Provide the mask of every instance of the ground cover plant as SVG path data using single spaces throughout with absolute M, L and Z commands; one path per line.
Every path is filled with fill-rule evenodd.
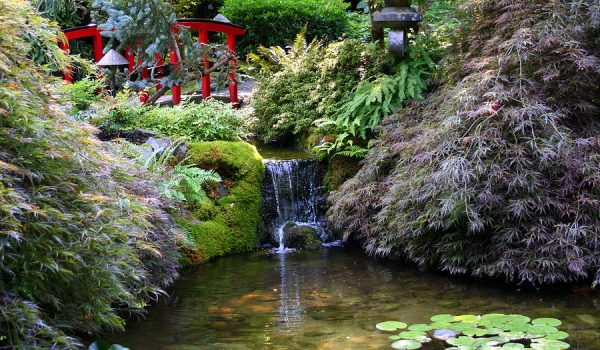
M 58 29 L 39 16 L 28 1 L 2 1 L 0 5 L 0 339 L 0 348 L 37 349 L 68 349 L 82 346 L 73 334 L 95 334 L 110 330 L 122 330 L 124 323 L 123 315 L 141 314 L 148 301 L 163 293 L 162 289 L 177 276 L 177 241 L 183 237 L 164 210 L 167 204 L 157 198 L 156 184 L 149 180 L 144 171 L 114 154 L 95 138 L 92 128 L 81 124 L 69 117 L 51 96 L 55 91 L 49 83 L 54 82 L 43 66 L 36 65 L 30 58 L 32 36 L 45 46 L 50 59 L 58 66 L 66 64 L 67 59 L 57 45 Z
M 591 280 L 594 285 L 600 284 L 599 238 L 600 234 L 600 195 L 598 101 L 600 7 L 598 1 L 566 2 L 510 2 L 486 0 L 466 4 L 470 20 L 462 27 L 451 51 L 447 54 L 449 76 L 435 93 L 384 121 L 381 132 L 359 173 L 331 197 L 330 223 L 350 238 L 360 240 L 370 254 L 399 258 L 452 273 L 538 284 Z

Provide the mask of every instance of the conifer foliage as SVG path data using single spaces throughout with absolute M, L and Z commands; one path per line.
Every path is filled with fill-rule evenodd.
M 454 48 L 449 54 L 449 76 L 444 85 L 425 100 L 411 105 L 383 122 L 380 136 L 369 153 L 361 171 L 331 196 L 330 222 L 348 238 L 360 239 L 371 254 L 400 258 L 453 273 L 506 279 L 511 281 L 544 284 L 590 279 L 600 285 L 600 39 L 600 1 L 530 1 L 485 0 L 468 2 L 469 21 L 458 33 Z

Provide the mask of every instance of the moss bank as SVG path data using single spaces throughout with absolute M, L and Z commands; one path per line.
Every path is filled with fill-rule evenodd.
M 261 190 L 264 172 L 262 158 L 254 146 L 244 142 L 213 141 L 215 142 L 191 143 L 188 162 L 204 169 L 211 169 L 217 171 L 223 179 L 221 187 L 209 202 L 200 206 L 194 210 L 194 219 L 182 221 L 181 225 L 188 231 L 190 238 L 195 243 L 198 253 L 195 258 L 195 262 L 203 262 L 215 257 L 236 253 L 246 252 L 257 248 L 260 243 L 260 228 L 261 224 L 260 211 L 262 196 Z

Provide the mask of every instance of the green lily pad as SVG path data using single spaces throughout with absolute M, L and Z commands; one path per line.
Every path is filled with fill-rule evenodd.
M 434 322 L 451 322 L 455 321 L 454 318 L 454 316 L 449 314 L 439 314 L 441 315 L 436 315 L 430 318 L 431 321 Z
M 475 339 L 468 337 L 463 336 L 459 337 L 451 338 L 446 341 L 448 344 L 460 347 L 466 346 L 467 347 L 472 346 L 476 346 L 477 343 Z
M 422 344 L 420 342 L 413 340 L 407 339 L 396 341 L 390 345 L 392 348 L 398 350 L 412 350 L 421 348 Z
M 503 344 L 502 349 L 525 349 L 525 347 L 523 344 L 517 343 L 506 343 L 508 344 Z
M 386 321 L 377 324 L 376 327 L 378 330 L 391 332 L 407 328 L 407 324 L 402 322 L 394 321 Z
M 433 329 L 444 329 L 449 327 L 452 323 L 450 322 L 433 322 L 435 323 L 431 323 L 430 325 L 432 328 Z
M 547 334 L 544 338 L 548 339 L 557 340 L 563 340 L 569 337 L 569 334 L 563 331 L 557 331 L 557 332 L 549 334 Z
M 469 315 L 459 315 L 461 316 L 456 316 L 455 315 L 454 320 L 459 322 L 475 324 L 479 322 L 481 318 L 479 317 L 481 316 Z
M 435 327 L 430 326 L 432 325 L 422 324 L 415 324 L 408 327 L 409 332 L 410 331 L 415 331 L 426 332 L 435 329 Z
M 567 343 L 559 340 L 555 340 L 542 338 L 540 339 L 536 339 L 532 341 L 531 345 L 530 345 L 532 349 L 543 350 L 564 350 L 569 348 L 570 344 Z
M 480 337 L 493 334 L 487 329 L 476 328 L 473 328 L 469 329 L 465 329 L 463 332 L 463 334 L 469 336 L 473 336 Z
M 534 319 L 531 323 L 534 325 L 548 326 L 552 326 L 556 327 L 561 325 L 562 323 L 559 319 L 553 318 L 537 318 L 539 319 Z
M 426 337 L 427 339 L 427 335 L 425 332 L 419 331 L 404 331 L 399 334 L 399 336 L 405 339 L 415 340 L 420 341 L 425 340 Z

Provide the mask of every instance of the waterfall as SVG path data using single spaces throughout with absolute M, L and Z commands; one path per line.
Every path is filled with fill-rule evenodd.
M 324 173 L 320 161 L 313 159 L 297 159 L 295 160 L 265 160 L 266 174 L 263 190 L 264 195 L 263 202 L 263 218 L 266 228 L 274 234 L 274 241 L 279 244 L 279 252 L 285 252 L 283 236 L 286 223 L 293 222 L 300 225 L 314 227 L 321 235 L 324 240 L 329 232 L 325 229 L 324 200 L 324 189 L 322 182 Z

